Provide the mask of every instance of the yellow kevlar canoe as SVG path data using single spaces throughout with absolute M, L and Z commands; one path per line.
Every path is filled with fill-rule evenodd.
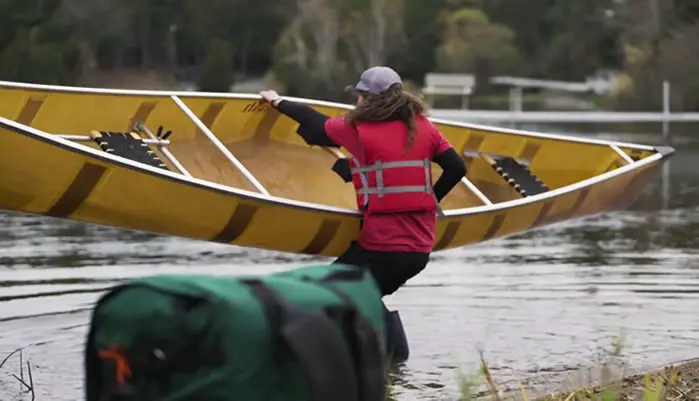
M 296 133 L 297 123 L 260 102 L 257 95 L 95 89 L 0 82 L 0 209 L 42 215 L 115 227 L 279 251 L 334 256 L 341 254 L 359 233 L 360 214 L 356 211 L 353 184 L 345 183 L 330 169 L 335 160 L 347 152 L 307 146 Z M 626 207 L 636 199 L 675 149 L 510 130 L 435 120 L 439 128 L 466 160 L 469 175 L 441 202 L 445 213 L 439 219 L 434 250 L 448 249 L 530 230 L 536 227 Z M 304 99 L 291 99 L 307 104 L 327 115 L 340 115 L 351 106 Z M 158 136 L 159 126 L 172 134 Z M 442 172 L 434 165 L 435 178 Z

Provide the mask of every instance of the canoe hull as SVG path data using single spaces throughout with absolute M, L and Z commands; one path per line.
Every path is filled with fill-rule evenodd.
M 352 208 L 354 200 L 351 185 L 343 183 L 328 171 L 335 157 L 319 148 L 309 149 L 295 134 L 296 124 L 275 112 L 258 105 L 254 97 L 239 99 L 200 95 L 182 99 L 232 151 L 248 148 L 248 156 L 239 158 L 244 164 L 259 163 L 255 175 L 266 165 L 279 160 L 260 158 L 255 149 L 264 149 L 271 141 L 281 143 L 288 161 L 290 152 L 298 152 L 298 162 L 288 162 L 290 172 L 299 178 L 306 159 L 318 165 L 306 167 L 303 185 L 276 176 L 260 181 L 273 188 L 271 197 L 259 193 L 244 179 L 226 159 L 213 164 L 215 149 L 191 157 L 187 166 L 208 177 L 218 174 L 216 179 L 189 178 L 175 172 L 154 168 L 49 134 L 86 134 L 90 129 L 127 131 L 134 121 L 144 121 L 152 127 L 162 124 L 174 128 L 172 152 L 185 159 L 202 141 L 201 132 L 176 109 L 167 95 L 78 93 L 29 86 L 4 88 L 0 85 L 0 137 L 0 209 L 68 219 L 94 224 L 264 249 L 313 255 L 339 256 L 358 235 L 360 215 Z M 479 200 L 463 186 L 447 198 L 449 210 L 438 222 L 435 251 L 458 247 L 518 233 L 549 224 L 627 207 L 636 199 L 674 150 L 667 148 L 622 146 L 623 152 L 639 160 L 625 166 L 607 144 L 589 143 L 551 136 L 529 136 L 518 132 L 440 122 L 440 127 L 457 149 L 507 154 L 532 160 L 532 170 L 545 179 L 553 190 L 540 195 L 522 199 L 480 160 L 469 159 L 469 178 L 491 198 L 498 198 L 494 205 L 479 205 Z M 337 105 L 313 104 L 316 108 L 333 116 L 344 110 Z

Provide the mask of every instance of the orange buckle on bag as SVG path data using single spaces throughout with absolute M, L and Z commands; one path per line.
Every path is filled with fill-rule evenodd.
M 122 347 L 120 345 L 116 344 L 110 346 L 108 349 L 99 351 L 98 354 L 99 358 L 104 359 L 113 359 L 116 367 L 116 379 L 119 386 L 125 384 L 126 379 L 132 377 L 132 373 Z

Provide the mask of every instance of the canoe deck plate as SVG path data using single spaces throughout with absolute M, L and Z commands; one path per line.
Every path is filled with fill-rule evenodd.
M 103 151 L 138 162 L 168 170 L 169 169 L 154 152 L 150 149 L 149 145 L 144 142 L 140 135 L 134 132 L 91 131 L 90 137 L 98 144 Z
M 491 167 L 507 182 L 524 197 L 536 195 L 545 192 L 549 191 L 549 187 L 542 182 L 527 166 L 521 164 L 511 157 L 505 157 L 501 156 L 492 159 Z

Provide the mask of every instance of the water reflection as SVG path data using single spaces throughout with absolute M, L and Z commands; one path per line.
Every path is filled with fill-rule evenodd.
M 639 369 L 699 354 L 695 349 L 699 323 L 694 317 L 699 296 L 699 240 L 695 235 L 699 227 L 697 152 L 699 144 L 692 136 L 673 139 L 681 143 L 664 180 L 659 176 L 630 210 L 594 216 L 474 246 L 434 254 L 429 268 L 388 300 L 390 306 L 400 309 L 412 347 L 411 360 L 393 375 L 398 399 L 454 399 L 459 368 L 472 373 L 478 366 L 480 347 L 499 381 L 515 385 L 515 375 L 533 385 L 544 386 L 561 382 L 569 372 L 584 369 L 602 359 L 623 327 L 631 339 L 625 351 L 632 367 Z M 25 215 L 3 215 L 0 230 L 0 357 L 18 347 L 27 347 L 27 355 L 35 365 L 35 381 L 43 383 L 37 394 L 38 399 L 73 400 L 82 396 L 81 350 L 91 306 L 104 289 L 128 278 L 157 273 L 199 273 L 208 274 L 265 273 L 326 260 L 131 232 Z M 602 135 L 629 142 L 655 143 L 659 135 Z M 13 399 L 17 393 L 14 381 L 10 386 L 0 371 L 0 399 Z

